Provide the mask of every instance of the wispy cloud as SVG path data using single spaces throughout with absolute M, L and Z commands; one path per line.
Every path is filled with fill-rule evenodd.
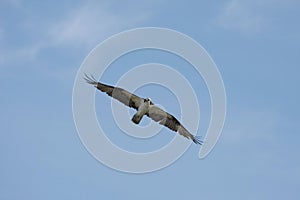
M 243 109 L 243 111 L 239 111 L 232 115 L 230 120 L 234 124 L 228 124 L 227 130 L 223 131 L 225 136 L 223 141 L 229 145 L 238 144 L 246 144 L 253 143 L 258 141 L 267 142 L 274 142 L 276 133 L 277 133 L 278 125 L 280 121 L 280 116 L 275 112 L 264 110 L 266 111 L 258 111 Z
M 22 62 L 26 60 L 34 60 L 44 49 L 51 48 L 61 48 L 59 47 L 80 49 L 87 52 L 89 51 L 100 42 L 111 35 L 126 29 L 136 27 L 140 23 L 147 19 L 151 14 L 147 7 L 152 5 L 133 4 L 133 6 L 125 8 L 121 4 L 111 3 L 103 3 L 103 1 L 89 1 L 83 4 L 73 6 L 57 16 L 53 17 L 52 11 L 44 11 L 51 13 L 51 17 L 46 13 L 40 16 L 40 11 L 28 9 L 25 4 L 21 7 L 22 1 L 17 0 L 10 9 L 14 9 L 21 16 L 25 16 L 22 18 L 17 18 L 16 26 L 10 30 L 0 29 L 0 37 L 6 40 L 5 44 L 1 45 L 0 50 L 1 54 L 0 59 L 0 64 L 3 66 L 13 62 Z M 16 43 L 15 38 L 18 38 L 18 44 Z M 15 36 L 10 36 L 12 31 Z
M 107 6 L 99 4 L 90 4 L 90 3 L 77 10 L 71 11 L 65 18 L 49 27 L 48 32 L 50 38 L 53 44 L 66 45 L 70 45 L 76 47 L 81 47 L 90 48 L 94 46 L 102 40 L 114 33 L 116 33 L 126 28 L 130 28 L 135 26 L 140 22 L 146 19 L 149 13 L 139 10 L 134 10 L 135 13 L 133 15 L 130 11 L 121 13 L 114 12 Z
M 231 0 L 226 4 L 218 18 L 219 23 L 223 28 L 236 30 L 241 31 L 248 34 L 256 33 L 262 30 L 265 25 L 266 25 L 266 21 L 260 10 L 261 5 L 259 3 L 255 3 L 255 1 L 247 1 L 235 0 Z
M 294 0 L 288 0 L 284 1 L 280 0 L 266 0 L 262 1 L 258 0 L 229 0 L 224 6 L 221 10 L 220 14 L 217 18 L 218 24 L 222 27 L 228 30 L 232 30 L 242 32 L 243 34 L 250 35 L 260 33 L 266 31 L 280 31 L 275 28 L 278 26 L 278 23 L 282 23 L 282 20 L 285 21 L 289 15 L 287 14 L 290 12 L 296 13 L 297 9 L 299 5 L 298 1 Z

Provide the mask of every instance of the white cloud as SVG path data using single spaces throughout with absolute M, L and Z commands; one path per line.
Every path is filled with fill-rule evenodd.
M 74 6 L 58 17 L 54 17 L 47 14 L 43 16 L 38 16 L 34 10 L 28 10 L 26 6 L 22 5 L 22 1 L 16 0 L 14 4 L 16 11 L 24 17 L 19 21 L 15 22 L 18 28 L 9 31 L 13 31 L 15 35 L 19 35 L 21 43 L 17 46 L 12 47 L 8 39 L 15 40 L 9 37 L 10 34 L 8 30 L 0 32 L 0 39 L 7 39 L 6 45 L 0 47 L 0 63 L 3 67 L 13 63 L 22 63 L 25 61 L 31 61 L 36 59 L 41 51 L 47 48 L 64 46 L 70 48 L 76 48 L 88 52 L 95 46 L 106 38 L 125 29 L 136 27 L 140 23 L 147 19 L 152 14 L 148 10 L 151 5 L 134 4 L 134 6 L 126 7 L 121 7 L 122 5 L 110 3 L 105 4 L 101 1 L 94 1 L 79 5 Z
M 16 8 L 21 8 L 23 3 L 23 0 L 2 0 L 2 4 L 3 2 L 4 4 L 9 5 Z
M 268 111 L 258 111 L 243 109 L 243 111 L 237 111 L 234 115 L 232 114 L 230 119 L 228 119 L 227 126 L 224 130 L 224 136 L 222 139 L 225 143 L 231 145 L 240 143 L 244 144 L 245 143 L 251 143 L 259 141 L 268 142 L 274 142 L 276 139 L 275 135 L 278 134 L 278 125 L 280 121 L 280 116 L 276 112 Z
M 278 21 L 282 20 L 286 21 L 286 20 L 290 19 L 288 13 L 292 12 L 296 13 L 299 6 L 298 1 L 294 0 L 263 0 L 265 1 L 257 0 L 229 0 L 222 9 L 220 14 L 217 18 L 218 24 L 224 28 L 230 30 L 239 31 L 245 34 L 250 35 L 267 31 L 274 32 L 275 30 L 278 31 Z
M 250 34 L 255 33 L 261 31 L 266 24 L 265 18 L 264 17 L 260 11 L 261 9 L 261 4 L 254 1 L 231 0 L 223 9 L 221 14 L 218 18 L 218 20 L 221 26 L 227 29 L 230 29 L 242 31 L 244 33 L 248 33 Z
M 114 12 L 107 6 L 99 4 L 88 4 L 77 10 L 74 10 L 66 16 L 66 18 L 61 20 L 53 25 L 49 26 L 48 33 L 51 40 L 50 40 L 53 44 L 66 45 L 71 45 L 75 47 L 84 47 L 89 49 L 93 47 L 97 44 L 102 40 L 114 33 L 116 33 L 126 28 L 130 28 L 135 26 L 140 22 L 146 19 L 148 13 L 138 9 L 135 10 L 135 14 L 130 12 L 132 11 L 124 12 L 121 14 Z

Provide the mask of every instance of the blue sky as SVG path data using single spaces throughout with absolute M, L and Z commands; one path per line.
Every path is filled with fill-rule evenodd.
M 151 1 L 130 1 L 121 3 L 116 1 L 38 1 L 4 0 L 0 2 L 0 87 L 2 91 L 0 101 L 0 131 L 0 199 L 125 199 L 179 199 L 186 198 L 221 199 L 299 199 L 300 171 L 299 146 L 300 142 L 299 115 L 299 66 L 300 38 L 299 15 L 300 2 L 293 0 L 267 0 L 263 1 L 253 0 L 201 1 L 179 2 L 159 0 Z M 76 73 L 87 54 L 99 43 L 111 35 L 127 29 L 146 26 L 156 26 L 174 29 L 192 37 L 204 47 L 215 61 L 222 75 L 227 93 L 227 117 L 224 129 L 219 142 L 209 156 L 203 160 L 198 160 L 198 147 L 193 146 L 174 164 L 157 172 L 139 175 L 128 174 L 115 171 L 101 164 L 86 151 L 77 134 L 72 115 L 72 90 Z M 113 84 L 117 79 L 112 71 L 104 80 Z M 136 60 L 130 59 L 118 61 L 129 68 Z M 178 115 L 175 102 L 168 108 Z M 96 98 L 104 101 L 109 99 L 97 93 Z M 145 62 L 151 61 L 150 57 L 146 57 Z M 155 94 L 153 88 L 148 90 Z

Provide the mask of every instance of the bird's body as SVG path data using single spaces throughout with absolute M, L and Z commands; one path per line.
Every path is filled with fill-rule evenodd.
M 202 141 L 197 137 L 191 134 L 175 117 L 158 107 L 148 98 L 141 98 L 121 88 L 115 87 L 98 82 L 96 80 L 93 76 L 90 77 L 86 75 L 85 80 L 90 84 L 95 86 L 99 90 L 106 93 L 110 96 L 116 99 L 126 105 L 137 110 L 136 114 L 132 117 L 132 121 L 136 124 L 139 124 L 144 115 L 149 117 L 160 124 L 163 125 L 187 138 L 192 140 L 195 144 L 202 144 Z
M 150 104 L 150 99 L 145 99 L 138 108 L 137 113 L 133 116 L 132 120 L 135 124 L 139 124 L 139 123 L 145 114 L 149 112 Z

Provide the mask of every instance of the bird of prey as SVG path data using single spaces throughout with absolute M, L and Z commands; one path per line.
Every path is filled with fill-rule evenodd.
M 200 140 L 198 136 L 195 136 L 188 131 L 175 117 L 156 106 L 154 104 L 149 98 L 142 98 L 123 89 L 118 87 L 115 87 L 98 82 L 96 80 L 92 75 L 89 76 L 85 74 L 85 78 L 86 82 L 92 85 L 99 90 L 105 93 L 121 102 L 126 105 L 137 110 L 136 114 L 131 119 L 135 124 L 139 124 L 144 115 L 149 117 L 160 124 L 163 125 L 185 137 L 192 140 L 195 143 L 200 145 L 204 142 Z

